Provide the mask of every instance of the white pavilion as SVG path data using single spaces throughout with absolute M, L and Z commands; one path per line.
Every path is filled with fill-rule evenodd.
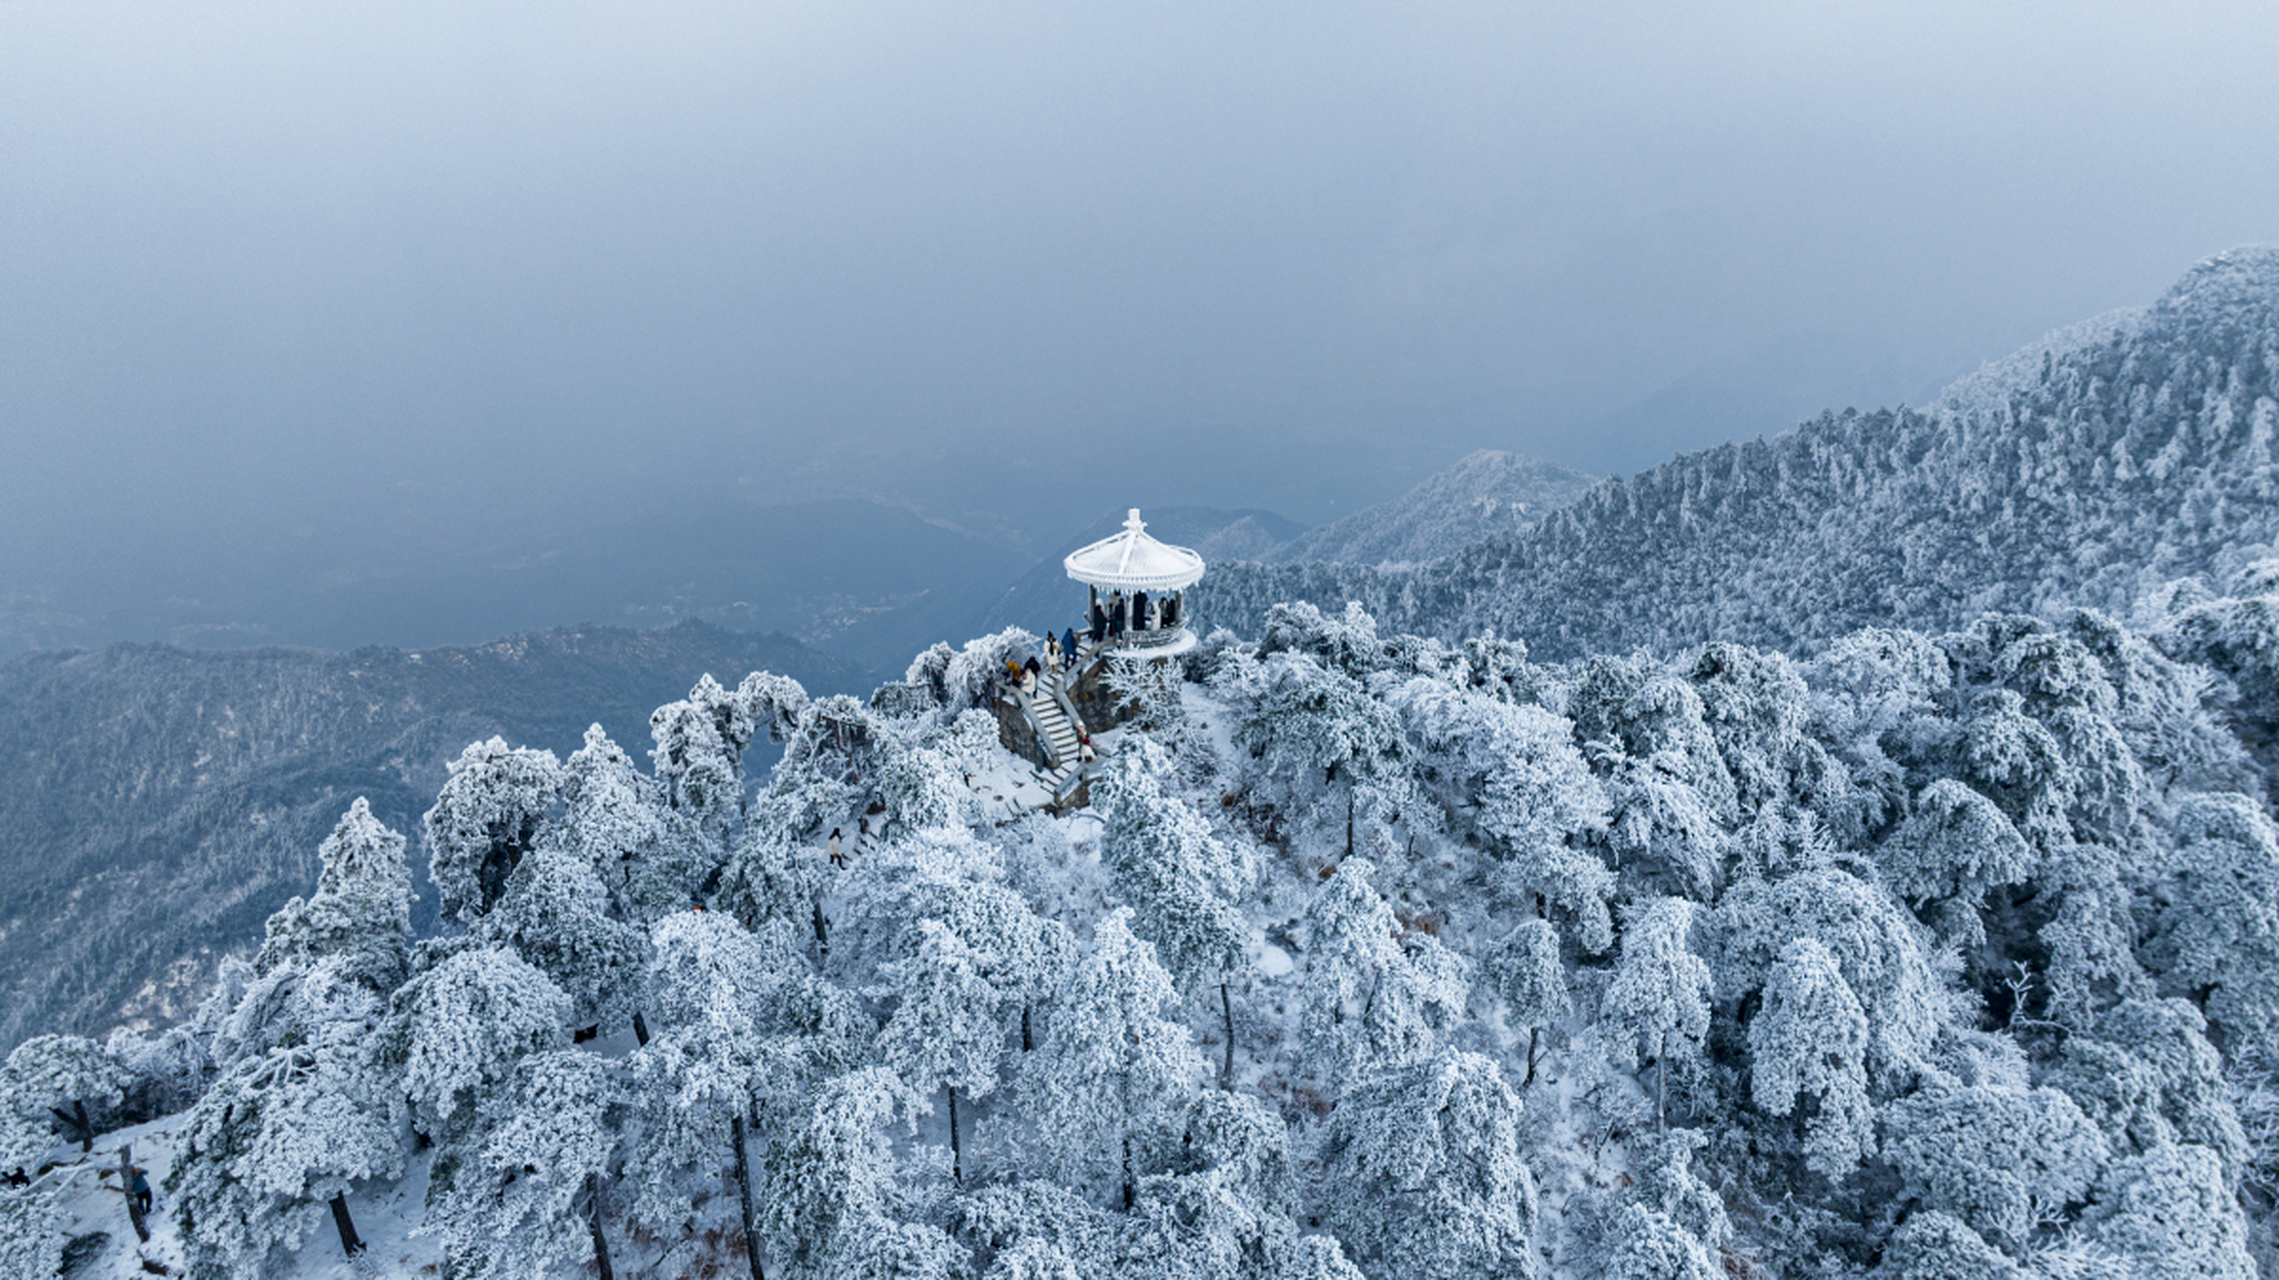
M 1191 549 L 1166 544 L 1148 535 L 1138 509 L 1132 508 L 1121 531 L 1069 554 L 1063 561 L 1067 576 L 1091 588 L 1083 631 L 1090 646 L 1146 650 L 1152 656 L 1169 656 L 1191 649 L 1197 641 L 1189 626 L 1183 592 L 1204 576 L 1204 560 Z

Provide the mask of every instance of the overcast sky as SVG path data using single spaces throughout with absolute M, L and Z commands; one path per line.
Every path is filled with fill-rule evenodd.
M 1219 438 L 1331 478 L 1286 499 L 1308 523 L 1401 488 L 1338 441 L 1404 439 L 1433 464 L 1474 447 L 1512 447 L 1599 471 L 1642 469 L 1663 452 L 1587 426 L 1704 370 L 1741 369 L 1810 404 L 1907 398 L 2065 322 L 2150 299 L 2201 256 L 2279 236 L 2279 4 L 2262 3 L 1306 4 L 106 4 L 11 2 L 0 25 L 0 588 L 78 561 L 253 546 L 296 532 L 386 548 L 546 512 L 724 486 L 771 499 L 856 490 L 907 446 L 977 452 Z M 1249 476 L 1186 477 L 1167 448 L 1151 496 L 1225 501 Z

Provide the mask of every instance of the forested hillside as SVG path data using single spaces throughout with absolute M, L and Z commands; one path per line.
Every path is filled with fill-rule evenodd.
M 1360 599 L 1387 625 L 1452 638 L 1488 631 L 1524 638 L 1541 654 L 1563 658 L 1647 646 L 1663 653 L 1718 637 L 1800 653 L 1863 625 L 1955 628 L 1986 609 L 2039 612 L 2073 603 L 2123 613 L 2166 581 L 2198 573 L 2219 578 L 2266 554 L 2279 532 L 2279 480 L 2271 454 L 2279 415 L 2279 250 L 2249 248 L 2202 262 L 2153 306 L 2066 330 L 1952 387 L 1930 408 L 1827 415 L 1787 435 L 1683 456 L 1634 478 L 1608 482 L 1530 531 L 1481 543 L 1413 571 L 1316 564 L 1217 566 L 1192 597 L 1197 616 L 1241 626 L 1276 601 L 1307 599 L 1329 609 Z
M 638 731 L 650 710 L 706 670 L 784 669 L 824 690 L 858 686 L 859 670 L 786 640 L 690 624 L 645 633 L 604 628 L 526 635 L 479 648 L 333 653 L 299 650 L 191 651 L 147 644 L 19 657 L 0 667 L 0 1046 L 40 1030 L 97 1031 L 124 1017 L 169 1023 L 199 998 L 220 953 L 252 946 L 262 920 L 307 883 L 307 855 L 352 798 L 367 796 L 376 815 L 403 829 L 426 807 L 460 746 L 495 733 L 568 750 L 593 720 Z M 433 921 L 431 899 L 418 918 Z
M 1289 540 L 1254 558 L 1273 563 L 1320 561 L 1366 564 L 1422 562 L 1438 558 L 1480 541 L 1524 530 L 1578 499 L 1595 484 L 1595 478 L 1556 463 L 1502 451 L 1479 450 L 1392 501 L 1374 506 Z
M 1194 1280 L 2210 1277 L 2247 1280 L 2272 1263 L 2279 1174 L 2279 849 L 2261 772 L 2224 716 L 2268 714 L 2279 568 L 2265 564 L 2227 584 L 2179 584 L 2151 637 L 2095 613 L 1983 616 L 1950 633 L 1862 629 L 1801 660 L 1738 643 L 1544 663 L 1515 641 L 1395 635 L 1360 610 L 1273 609 L 1253 645 L 1222 632 L 1179 663 L 1117 670 L 1135 719 L 1110 734 L 1084 811 L 1008 813 L 992 780 L 1026 768 L 997 745 L 998 680 L 1034 639 L 1015 630 L 927 654 L 876 708 L 761 672 L 730 688 L 707 679 L 651 716 L 648 750 L 592 732 L 568 757 L 492 738 L 466 747 L 409 842 L 358 800 L 298 868 L 307 893 L 270 917 L 253 963 L 229 965 L 193 1020 L 162 1035 L 28 1040 L 0 1073 L 0 1191 L 0 1262 L 21 1276 L 52 1273 L 68 1238 L 87 1266 L 238 1277 L 334 1275 L 352 1241 L 375 1240 L 367 1269 L 461 1277 L 766 1275 Z M 91 1168 L 127 1139 L 160 1181 L 154 1235 L 139 1247 Z M 409 899 L 421 865 L 442 921 L 422 938 Z M 763 778 L 747 757 L 766 740 L 784 748 Z

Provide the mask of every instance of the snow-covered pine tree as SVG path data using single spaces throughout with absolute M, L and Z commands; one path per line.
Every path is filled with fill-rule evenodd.
M 664 789 L 667 804 L 691 822 L 704 849 L 715 859 L 724 854 L 730 831 L 742 812 L 742 754 L 756 733 L 749 702 L 724 689 L 709 674 L 702 676 L 686 698 L 658 708 L 651 716 L 653 774 Z
M 1082 1276 L 1101 1274 L 1114 1266 L 1116 1250 L 1116 1215 L 1097 1208 L 1070 1190 L 1050 1181 L 997 1182 L 968 1192 L 945 1207 L 952 1231 L 973 1249 L 977 1265 L 986 1268 L 983 1275 L 1040 1276 L 1060 1280 L 1054 1268 L 1064 1262 Z
M 1789 800 L 1798 777 L 1820 778 L 1826 766 L 1813 759 L 1821 750 L 1805 733 L 1808 713 L 1807 686 L 1795 664 L 1783 654 L 1728 642 L 1711 642 L 1700 647 L 1678 665 L 1701 702 L 1703 717 L 1735 788 L 1739 813 L 1753 813 L 1767 805 Z
M 805 721 L 811 706 L 811 698 L 802 684 L 792 677 L 764 671 L 749 673 L 740 683 L 735 695 L 744 705 L 755 732 L 764 730 L 769 741 L 780 744 L 789 742 Z
M 431 856 L 430 875 L 441 896 L 440 907 L 445 918 L 471 924 L 496 903 L 518 861 L 535 846 L 560 796 L 563 768 L 551 751 L 509 747 L 502 738 L 470 744 L 450 766 L 450 777 L 423 820 Z
M 1216 981 L 1225 1040 L 1221 1082 L 1230 1081 L 1234 1034 L 1228 978 L 1241 957 L 1250 929 L 1238 906 L 1256 883 L 1257 867 L 1247 845 L 1217 838 L 1193 807 L 1165 793 L 1163 783 L 1173 767 L 1169 755 L 1148 738 L 1129 736 L 1093 787 L 1093 803 L 1102 823 L 1101 854 L 1118 895 L 1133 908 L 1135 932 L 1155 944 L 1163 963 L 1181 982 Z
M 650 1223 L 670 1224 L 685 1214 L 692 1176 L 701 1184 L 719 1169 L 723 1155 L 734 1164 L 734 1183 L 757 1270 L 756 1212 L 749 1165 L 748 1124 L 763 1106 L 786 1108 L 812 1084 L 818 1034 L 849 1035 L 845 1012 L 814 998 L 812 975 L 797 949 L 795 927 L 779 919 L 751 932 L 718 912 L 695 910 L 665 918 L 651 937 L 654 957 L 647 982 L 659 1020 L 656 1032 L 631 1060 L 645 1130 L 627 1172 L 637 1191 L 633 1212 Z M 820 1026 L 796 1026 L 804 1013 Z
M 2185 796 L 2174 817 L 2176 844 L 2140 909 L 2147 926 L 2144 953 L 2172 990 L 2192 992 L 2204 1001 L 2206 1016 L 2235 1045 L 2279 1043 L 2279 834 L 2256 800 L 2237 794 Z
M 2247 1229 L 2237 1198 L 2227 1193 L 2216 1153 L 2194 1144 L 2157 1144 L 2144 1153 L 2119 1159 L 2106 1171 L 2081 1219 L 2089 1239 L 2120 1258 L 2129 1275 L 2147 1280 L 2256 1280 L 2258 1269 L 2247 1251 Z
M 1528 1031 L 1523 1087 L 1534 1080 L 1541 1032 L 1571 1014 L 1572 1008 L 1556 927 L 1539 917 L 1526 920 L 1484 956 L 1482 967 L 1487 983 L 1505 1000 L 1512 1026 Z
M 1356 858 L 1339 865 L 1307 909 L 1304 992 L 1299 1031 L 1306 1072 L 1334 1088 L 1431 1055 L 1441 1032 L 1463 1016 L 1470 986 L 1469 964 L 1428 935 L 1403 931 L 1388 904 L 1369 883 L 1376 870 L 1368 860 Z
M 323 869 L 316 894 L 273 915 L 258 969 L 212 1037 L 221 1074 L 191 1111 L 167 1186 L 187 1252 L 197 1273 L 254 1278 L 276 1251 L 299 1244 L 328 1203 L 345 1252 L 362 1248 L 346 1208 L 345 1193 L 357 1181 L 398 1176 L 403 1144 L 390 1119 L 401 1081 L 372 1051 L 391 981 L 405 970 L 410 894 L 401 837 L 381 826 L 359 799 L 320 848 Z M 238 978 L 225 965 L 223 993 L 237 989 Z
M 1721 1195 L 1692 1169 L 1694 1156 L 1709 1144 L 1706 1131 L 1680 1128 L 1665 1131 L 1658 1140 L 1644 1143 L 1633 1155 L 1636 1176 L 1635 1201 L 1680 1228 L 1714 1257 L 1733 1239 L 1732 1224 Z
M 2065 1095 L 2053 1089 L 1987 1084 L 1962 1087 L 1936 1085 L 1894 1101 L 1882 1114 L 1883 1156 L 1901 1179 L 1902 1195 L 1917 1208 L 1951 1215 L 1992 1246 L 2024 1255 L 2042 1218 L 2084 1198 L 2110 1157 L 2107 1142 Z
M 2225 1081 L 2224 1059 L 2206 1037 L 2207 1024 L 2197 1007 L 2182 999 L 2125 1001 L 2103 1014 L 2094 1033 L 2068 1035 L 2047 1081 L 2077 1103 L 2116 1151 L 2142 1153 L 2160 1145 L 2193 1145 L 2213 1153 L 2229 1186 L 2249 1159 L 2249 1142 Z
M 1136 1191 L 1135 1145 L 1143 1146 L 1189 1098 L 1203 1067 L 1188 1030 L 1175 1020 L 1176 1000 L 1170 979 L 1149 945 L 1132 934 L 1129 908 L 1119 908 L 1097 921 L 1091 945 L 1057 990 L 1043 1042 L 1023 1060 L 1021 1086 L 1026 1113 L 1034 1125 L 1037 1164 L 1063 1183 L 1128 1207 Z
M 947 661 L 942 670 L 943 705 L 945 716 L 954 717 L 969 709 L 986 707 L 988 699 L 1005 675 L 1008 661 L 1020 662 L 1041 651 L 1041 639 L 1020 627 L 1008 627 L 1000 632 L 970 640 Z
M 1961 779 L 1996 801 L 2020 832 L 2039 850 L 2062 854 L 2073 844 L 2073 832 L 2067 815 L 2074 802 L 2077 777 L 2056 737 L 2028 711 L 2024 698 L 2012 690 L 1996 688 L 1974 694 L 1956 747 L 1954 764 Z
M 1799 938 L 1784 948 L 1765 985 L 1762 1005 L 1748 1026 L 1752 1096 L 1757 1107 L 1777 1117 L 1792 1114 L 1801 1096 L 1809 1095 L 1817 1104 L 1805 1125 L 1804 1149 L 1808 1167 L 1833 1180 L 1841 1180 L 1875 1150 L 1875 1109 L 1868 1097 L 1865 1062 L 1868 1023 L 1830 951 L 1814 938 Z
M 1535 1248 L 1537 1188 L 1517 1149 L 1520 1104 L 1492 1060 L 1465 1052 L 1445 1050 L 1348 1090 L 1329 1119 L 1320 1140 L 1321 1215 L 1361 1264 L 1424 1280 L 1461 1280 L 1468 1277 L 1536 1277 L 1543 1273 Z
M 486 1092 L 478 1103 L 477 1139 L 455 1153 L 442 1183 L 431 1188 L 429 1209 L 417 1233 L 439 1237 L 453 1276 L 460 1280 L 515 1280 L 607 1256 L 598 1201 L 618 1139 L 611 1116 L 622 1100 L 609 1063 L 593 1055 L 555 1048 L 520 1058 L 506 1087 Z
M 1948 777 L 1931 782 L 1915 798 L 1911 815 L 1876 852 L 1890 887 L 1938 929 L 1941 937 L 1968 952 L 1986 941 L 1979 911 L 1989 890 L 2024 881 L 2036 866 L 2034 852 L 1996 804 L 1966 785 Z
M 1640 904 L 1625 928 L 1619 960 L 1598 1012 L 1598 1031 L 1614 1061 L 1627 1070 L 1636 1070 L 1643 1059 L 1656 1065 L 1656 1111 L 1666 1125 L 1666 1088 L 1674 1069 L 1682 1078 L 1691 1074 L 1710 1027 L 1711 968 L 1691 950 L 1689 941 L 1695 906 L 1683 898 L 1663 897 Z
M 371 813 L 366 799 L 356 799 L 318 849 L 321 867 L 317 889 L 307 900 L 295 896 L 267 921 L 263 946 L 255 962 L 256 972 L 266 975 L 293 968 L 306 968 L 321 959 L 334 963 L 341 975 L 383 995 L 403 980 L 406 955 L 411 939 L 410 908 L 414 900 L 404 856 L 405 838 L 382 825 Z
M 1056 1243 L 1041 1237 L 1026 1237 L 995 1255 L 982 1280 L 1085 1280 L 1086 1272 L 1079 1269 L 1078 1261 Z
M 1281 1273 L 1281 1280 L 1366 1280 L 1364 1273 L 1349 1260 L 1335 1236 L 1309 1235 L 1298 1239 L 1292 1257 Z
M 83 1152 L 90 1151 L 100 1125 L 122 1101 L 131 1079 L 117 1061 L 91 1040 L 77 1036 L 51 1034 L 33 1037 L 11 1050 L 0 1073 L 0 1100 L 18 1121 L 43 1133 L 57 1125 Z
M 2028 1274 L 2014 1260 L 1997 1250 L 1959 1219 L 1936 1210 L 1915 1211 L 1892 1235 L 1875 1275 L 1876 1280 L 2023 1280 Z M 2108 1262 L 2119 1262 L 2107 1255 Z
M 836 931 L 828 970 L 854 991 L 879 985 L 884 967 L 911 956 L 921 937 L 917 922 L 935 919 L 957 936 L 981 977 L 997 992 L 1002 1016 L 1020 1021 L 1024 1048 L 1033 1043 L 1030 1013 L 1050 996 L 1066 973 L 1076 948 L 1066 925 L 1039 915 L 1021 895 L 1004 886 L 1003 856 L 997 847 L 960 828 L 934 827 L 888 845 L 848 870 L 838 883 L 838 899 L 846 927 Z
M 892 1011 L 878 1037 L 878 1059 L 903 1081 L 912 1103 L 930 1106 L 934 1093 L 946 1093 L 954 1181 L 963 1182 L 957 1098 L 961 1092 L 971 1101 L 995 1092 L 1006 1041 L 1006 995 L 987 976 L 995 957 L 977 956 L 966 940 L 940 920 L 927 918 L 913 922 L 914 940 L 905 944 L 902 956 L 880 967 L 880 983 L 866 993 L 891 1002 Z
M 1585 753 L 1606 785 L 1611 809 L 1606 841 L 1636 888 L 1708 900 L 1722 882 L 1727 830 L 1739 813 L 1739 799 L 1699 692 L 1675 672 L 1642 656 L 1626 659 L 1595 657 L 1584 661 L 1566 705 Z
M 1340 847 L 1346 855 L 1368 845 L 1363 836 L 1403 820 L 1420 821 L 1427 819 L 1411 773 L 1406 742 L 1397 716 L 1348 673 L 1325 667 L 1303 653 L 1283 651 L 1251 663 L 1231 666 L 1215 686 L 1234 703 L 1240 717 L 1234 735 L 1242 774 L 1259 801 L 1272 808 L 1317 847 Z
M 42 1277 L 61 1274 L 67 1222 L 58 1204 L 54 1186 L 40 1183 L 17 1184 L 0 1179 L 0 1272 L 11 1276 Z M 0 1159 L 9 1159 L 6 1147 L 0 1147 Z
M 1940 717 L 1952 701 L 1952 672 L 1947 654 L 1928 638 L 1910 630 L 1868 628 L 1836 639 L 1807 666 L 1807 703 L 1813 734 L 1841 764 L 1848 776 L 1849 813 L 1829 826 L 1850 841 L 1884 829 L 1907 807 L 1910 763 L 1929 756 L 1948 732 Z
M 0 1275 L 47 1276 L 60 1273 L 67 1221 L 61 1207 L 62 1178 L 41 1170 L 54 1143 L 56 1122 L 64 1117 L 54 1105 L 59 1098 L 98 1098 L 114 1082 L 101 1062 L 84 1060 L 72 1037 L 44 1036 L 26 1042 L 11 1053 L 7 1069 L 0 1073 Z M 73 1105 L 71 1124 L 91 1139 L 92 1122 L 82 1122 L 83 1106 Z
M 104 1052 L 124 1070 L 130 1079 L 120 1111 L 122 1122 L 130 1123 L 190 1108 L 210 1083 L 215 1069 L 210 1044 L 215 1023 L 193 1020 L 148 1036 L 128 1027 L 114 1028 L 104 1045 Z
M 1609 798 L 1574 742 L 1572 723 L 1538 706 L 1519 705 L 1420 675 L 1390 691 L 1387 701 L 1399 711 L 1423 775 L 1432 779 L 1442 806 L 1453 816 L 1466 814 L 1499 864 L 1495 884 L 1505 895 L 1530 902 L 1537 894 L 1575 917 L 1578 941 L 1594 955 L 1613 945 L 1612 919 L 1607 906 L 1617 881 L 1596 853 L 1579 845 L 1607 827 Z
M 568 1001 L 568 1020 L 571 1027 L 626 1026 L 638 1008 L 646 942 L 639 930 L 607 915 L 609 893 L 589 862 L 548 844 L 525 856 L 510 877 L 503 898 L 472 932 L 482 941 L 506 948 L 545 975 Z
M 570 757 L 563 770 L 562 811 L 548 832 L 548 845 L 588 863 L 607 888 L 609 916 L 637 928 L 644 937 L 660 918 L 687 909 L 711 869 L 711 857 L 694 833 L 691 820 L 668 807 L 662 786 L 639 770 L 632 759 L 595 724 L 586 731 L 583 746 Z
M 1275 604 L 1267 609 L 1260 630 L 1259 655 L 1263 657 L 1286 651 L 1310 656 L 1327 667 L 1359 679 L 1386 666 L 1386 644 L 1379 637 L 1376 621 L 1358 601 L 1347 601 L 1341 612 L 1332 615 L 1307 600 Z
M 25 1093 L 11 1076 L 0 1076 L 0 1185 L 18 1185 L 39 1167 L 54 1142 L 54 1117 L 43 1110 L 40 1092 Z
M 865 1272 L 851 1265 L 860 1254 L 865 1238 L 891 1231 L 900 1236 L 903 1196 L 887 1127 L 904 1104 L 904 1085 L 890 1070 L 874 1066 L 842 1073 L 823 1083 L 786 1131 L 766 1149 L 758 1225 L 766 1238 L 769 1256 L 783 1265 L 790 1280 L 845 1274 L 904 1274 L 894 1269 Z M 937 1247 L 948 1238 L 929 1236 L 913 1243 L 938 1246 L 920 1253 L 947 1262 L 949 1250 Z
M 875 725 L 876 793 L 885 810 L 873 819 L 873 829 L 889 839 L 902 839 L 937 827 L 969 828 L 979 819 L 979 800 L 967 779 L 988 766 L 984 762 L 997 748 L 995 720 L 988 712 L 976 709 L 944 721 L 925 719 L 887 721 Z
M 1120 1273 L 1154 1280 L 1278 1280 L 1295 1249 L 1294 1193 L 1287 1131 L 1281 1119 L 1252 1096 L 1208 1089 L 1191 1101 L 1176 1136 L 1166 1130 L 1145 1162 L 1167 1170 L 1140 1178 L 1130 1212 L 1114 1219 Z
M 364 1048 L 372 1022 L 339 1018 L 316 1027 L 311 1038 L 243 1058 L 208 1090 L 183 1125 L 176 1162 L 164 1183 L 193 1275 L 260 1280 L 280 1253 L 298 1247 L 329 1208 L 345 1252 L 353 1255 L 363 1248 L 348 1215 L 345 1196 L 356 1182 L 400 1176 L 404 1147 L 388 1118 L 394 1086 Z
M 1770 881 L 1748 876 L 1730 888 L 1710 918 L 1709 953 L 1715 958 L 1720 999 L 1737 1002 L 1762 987 L 1790 941 L 1809 936 L 1828 948 L 1869 1023 L 1868 1066 L 1873 1089 L 1900 1089 L 1924 1067 L 1940 1028 L 1952 1015 L 1953 999 L 1933 968 L 1920 924 L 1885 891 L 1810 852 L 1805 869 Z
M 1595 656 L 1580 662 L 1565 708 L 1588 757 L 1595 763 L 1624 760 L 1651 764 L 1658 775 L 1694 791 L 1707 811 L 1728 822 L 1739 814 L 1738 794 L 1699 692 L 1675 671 L 1648 657 Z
M 407 983 L 393 995 L 387 1025 L 377 1045 L 379 1057 L 399 1083 L 398 1089 L 417 1129 L 435 1139 L 454 1139 L 475 1121 L 481 1099 L 511 1080 L 520 1058 L 567 1044 L 571 1001 L 545 974 L 502 945 L 459 949 Z
M 799 796 L 774 789 L 761 794 L 753 802 L 721 876 L 714 906 L 755 929 L 764 921 L 780 919 L 818 932 L 818 946 L 828 946 L 828 929 L 821 924 L 819 900 L 832 877 L 826 854 L 809 835 L 804 805 Z
M 1634 1202 L 1624 1207 L 1615 1223 L 1615 1243 L 1603 1273 L 1607 1280 L 1720 1280 L 1726 1273 L 1703 1243 L 1661 1213 Z

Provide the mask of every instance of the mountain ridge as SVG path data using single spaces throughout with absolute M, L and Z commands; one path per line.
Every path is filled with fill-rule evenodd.
M 692 621 L 650 631 L 585 626 L 511 636 L 488 645 L 415 650 L 373 646 L 344 652 L 306 649 L 192 650 L 135 641 L 96 650 L 45 651 L 0 662 L 0 886 L 0 1046 L 11 1046 L 35 1028 L 94 1030 L 116 1023 L 171 1019 L 177 994 L 199 990 L 221 953 L 243 948 L 287 897 L 305 891 L 309 853 L 359 794 L 395 829 L 414 832 L 454 756 L 468 743 L 495 735 L 566 754 L 597 720 L 631 753 L 647 751 L 649 711 L 681 695 L 706 671 L 731 682 L 753 668 L 787 672 L 820 693 L 868 689 L 870 673 L 779 635 L 751 635 Z
M 1298 535 L 1257 558 L 1268 563 L 1323 561 L 1371 564 L 1429 561 L 1494 536 L 1530 527 L 1558 508 L 1571 504 L 1599 479 L 1557 463 L 1507 451 L 1481 449 L 1422 482 L 1399 497 Z
M 1268 603 L 1301 598 L 1329 608 L 1358 599 L 1390 628 L 1452 636 L 1490 631 L 1520 638 L 1547 657 L 1681 647 L 1716 637 L 1799 651 L 1864 625 L 1907 625 L 1940 631 L 1990 608 L 2037 613 L 2076 603 L 2123 613 L 2167 579 L 2232 572 L 2279 540 L 2279 482 L 2270 449 L 2279 414 L 2279 250 L 2253 246 L 2203 260 L 2152 305 L 2069 326 L 1956 382 L 1929 408 L 1829 413 L 1786 434 L 1684 455 L 1629 479 L 1611 478 L 1530 530 L 1487 540 L 1415 569 L 1249 563 L 1217 566 L 1197 589 L 1195 606 L 1216 621 L 1255 624 Z

